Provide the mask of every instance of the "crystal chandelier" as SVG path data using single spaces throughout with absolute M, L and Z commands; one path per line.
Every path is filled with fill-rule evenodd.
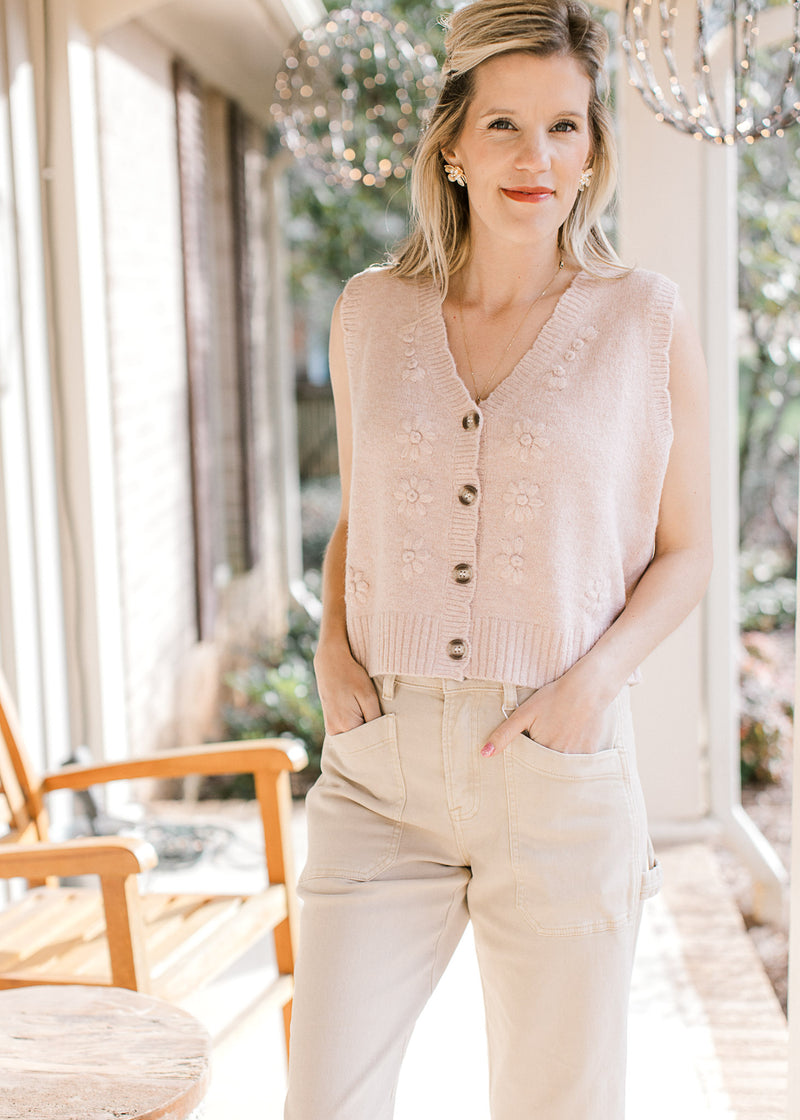
M 284 143 L 296 156 L 316 169 L 330 185 L 381 187 L 405 177 L 411 165 L 411 155 L 427 111 L 437 96 L 438 67 L 428 44 L 414 41 L 404 21 L 393 22 L 380 12 L 349 7 L 329 14 L 319 26 L 304 31 L 296 43 L 284 53 L 284 67 L 277 76 L 272 114 Z
M 678 41 L 678 0 L 626 0 L 622 41 L 631 80 L 656 118 L 687 134 L 719 144 L 752 143 L 758 139 L 783 134 L 783 130 L 800 118 L 800 92 L 797 85 L 800 66 L 800 0 L 776 5 L 764 0 L 694 0 L 682 14 L 695 20 L 695 42 L 690 62 L 691 78 L 685 83 L 680 74 L 678 61 L 683 43 Z M 759 15 L 791 17 L 793 40 L 783 52 L 786 58 L 759 45 Z M 776 80 L 774 74 L 777 67 L 783 71 Z

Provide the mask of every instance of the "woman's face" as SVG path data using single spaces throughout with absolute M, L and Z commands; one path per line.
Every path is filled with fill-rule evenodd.
M 452 150 L 443 152 L 446 159 L 463 167 L 466 176 L 473 240 L 487 234 L 516 244 L 547 242 L 556 238 L 576 199 L 580 175 L 592 160 L 588 113 L 592 84 L 578 63 L 569 56 L 538 57 L 515 51 L 489 60 L 476 68 L 474 93 L 460 134 Z

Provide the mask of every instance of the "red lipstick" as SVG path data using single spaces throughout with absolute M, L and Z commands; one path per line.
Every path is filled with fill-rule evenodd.
M 537 203 L 545 201 L 553 196 L 555 192 L 552 189 L 543 187 L 521 187 L 516 189 L 506 188 L 501 188 L 502 193 L 507 197 L 515 201 L 526 203 Z

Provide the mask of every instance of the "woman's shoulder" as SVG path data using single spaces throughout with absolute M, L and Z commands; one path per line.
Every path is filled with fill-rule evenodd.
M 678 286 L 668 277 L 660 273 L 637 266 L 620 272 L 616 275 L 596 276 L 587 273 L 583 274 L 599 301 L 610 309 L 615 308 L 620 312 L 627 310 L 634 316 L 650 312 L 671 314 L 678 297 Z
M 423 282 L 420 278 L 408 278 L 398 276 L 394 265 L 390 263 L 373 265 L 351 277 L 345 284 L 343 294 L 374 295 L 382 297 L 391 292 L 400 295 L 404 293 L 415 294 Z
M 581 275 L 600 291 L 608 292 L 608 295 L 638 292 L 650 292 L 662 290 L 677 290 L 677 284 L 664 274 L 638 266 L 628 267 L 621 266 L 618 270 L 601 275 L 586 271 Z
M 424 279 L 399 277 L 391 264 L 371 267 L 351 277 L 346 283 L 341 296 L 341 311 L 345 325 L 355 327 L 366 319 L 371 320 L 378 314 L 384 323 L 391 319 L 400 322 L 412 321 L 418 314 L 419 296 L 424 287 Z

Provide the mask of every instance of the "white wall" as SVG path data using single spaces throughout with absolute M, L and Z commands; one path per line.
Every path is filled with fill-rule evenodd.
M 120 576 L 126 687 L 131 751 L 135 753 L 173 743 L 176 733 L 176 684 L 196 639 L 192 511 L 175 104 L 170 53 L 138 25 L 128 24 L 110 33 L 97 47 L 98 98 L 108 298 L 108 321 L 117 494 Z

